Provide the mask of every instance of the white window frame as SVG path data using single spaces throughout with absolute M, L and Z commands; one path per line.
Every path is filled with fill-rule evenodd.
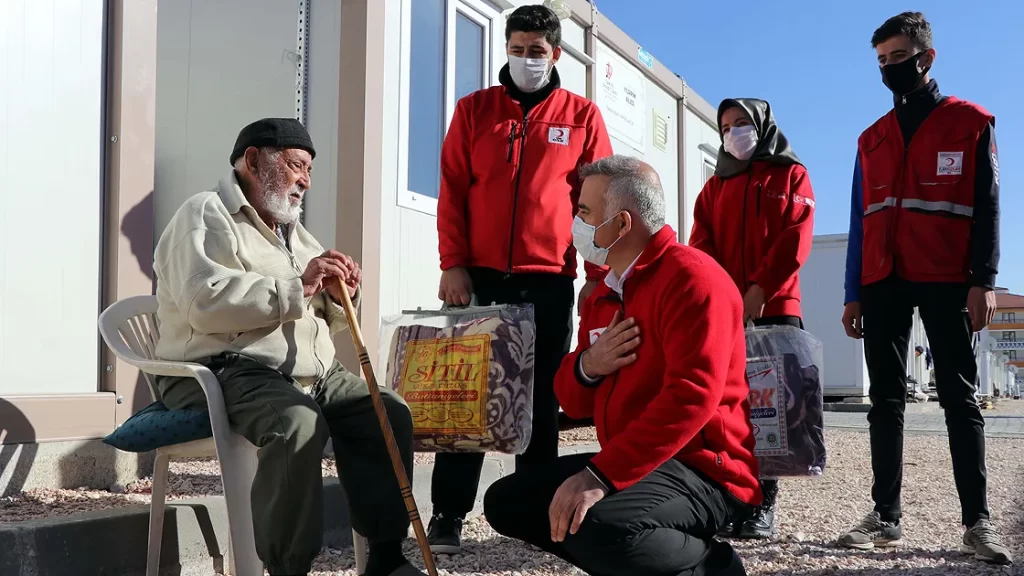
M 444 106 L 445 134 L 450 125 L 456 105 L 455 94 L 455 77 L 456 39 L 455 30 L 457 14 L 462 14 L 484 28 L 485 45 L 483 58 L 484 68 L 481 72 L 486 85 L 497 85 L 499 72 L 505 60 L 504 22 L 498 22 L 502 15 L 498 8 L 488 0 L 446 0 L 445 61 L 445 102 Z M 398 157 L 398 185 L 397 206 L 436 216 L 437 212 L 437 199 L 408 189 L 409 155 L 408 150 L 410 102 L 411 32 L 411 0 L 403 0 L 401 29 L 399 130 L 400 142 Z
M 710 167 L 712 177 L 716 168 L 717 164 L 714 158 L 701 150 L 701 160 L 702 170 L 701 174 L 702 180 L 701 189 L 711 177 L 705 177 L 706 171 Z

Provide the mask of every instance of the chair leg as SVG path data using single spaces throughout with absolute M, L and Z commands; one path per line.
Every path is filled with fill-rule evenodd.
M 165 511 L 165 502 L 168 476 L 169 456 L 158 451 L 155 461 L 153 475 L 148 549 L 147 554 L 147 563 L 146 576 L 159 576 L 160 559 Z
M 254 533 L 251 504 L 251 490 L 257 462 L 257 449 L 240 436 L 233 435 L 226 443 L 231 445 L 223 450 L 218 445 L 218 452 L 220 456 L 221 472 L 229 523 L 228 562 L 226 573 L 232 576 L 260 576 L 264 574 L 263 565 L 255 550 Z
M 352 531 L 353 545 L 356 569 L 357 574 L 363 574 L 366 570 L 368 558 L 368 544 L 367 540 L 353 529 Z

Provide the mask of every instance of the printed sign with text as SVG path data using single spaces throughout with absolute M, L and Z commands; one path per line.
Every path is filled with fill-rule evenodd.
M 784 392 L 785 388 L 782 376 L 782 359 L 774 357 L 764 358 L 748 359 L 746 366 L 750 390 L 748 396 L 751 412 L 751 421 L 756 442 L 755 456 L 783 456 L 788 455 L 787 431 Z

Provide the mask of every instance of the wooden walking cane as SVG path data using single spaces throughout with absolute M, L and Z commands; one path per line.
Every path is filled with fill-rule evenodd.
M 437 576 L 436 567 L 414 497 L 408 475 L 403 462 L 384 406 L 380 394 L 373 370 L 356 315 L 355 309 L 345 283 L 339 279 L 343 301 L 343 306 L 359 361 L 367 383 L 374 408 L 378 418 L 406 508 L 422 553 L 429 576 Z

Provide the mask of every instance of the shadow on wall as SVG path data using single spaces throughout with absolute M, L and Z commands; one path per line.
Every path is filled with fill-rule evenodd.
M 140 270 L 150 279 L 151 287 L 150 294 L 155 294 L 156 282 L 153 266 L 154 239 L 154 194 L 152 190 L 141 202 L 132 208 L 126 213 L 121 225 L 121 232 L 129 241 L 133 255 L 136 259 Z M 132 413 L 136 413 L 152 402 L 151 392 L 144 376 L 140 371 L 133 396 Z
M 23 488 L 36 457 L 38 446 L 35 442 L 35 430 L 26 416 L 10 402 L 0 399 L 0 497 L 6 497 L 20 492 Z
M 156 280 L 153 268 L 154 240 L 155 233 L 154 192 L 150 191 L 141 201 L 126 213 L 121 223 L 120 230 L 124 237 L 128 239 L 132 253 L 138 263 L 139 269 L 150 281 L 151 287 L 150 294 L 155 294 Z M 144 374 L 139 371 L 132 399 L 132 414 L 137 413 L 154 400 Z M 138 472 L 140 479 L 151 474 L 150 459 L 140 457 Z
M 139 268 L 150 280 L 155 294 L 155 277 L 153 269 L 154 238 L 155 234 L 154 223 L 154 194 L 152 190 L 145 198 L 127 212 L 122 221 L 120 229 L 121 233 L 128 239 L 132 253 L 138 262 Z

